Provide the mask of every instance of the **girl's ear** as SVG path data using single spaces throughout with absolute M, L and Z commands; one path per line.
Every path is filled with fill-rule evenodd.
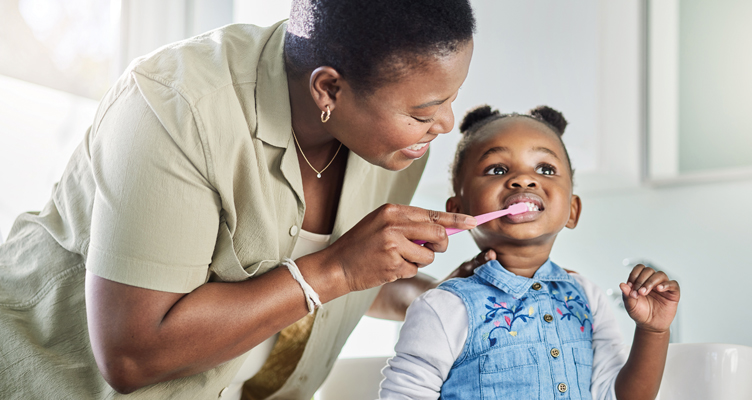
M 332 112 L 336 107 L 338 96 L 342 90 L 342 86 L 344 82 L 338 71 L 331 67 L 324 66 L 314 69 L 310 76 L 309 87 L 312 97 L 320 110 L 324 111 L 328 107 Z
M 460 213 L 461 208 L 460 207 L 460 201 L 459 196 L 454 196 L 446 200 L 446 210 L 447 212 L 456 213 Z
M 570 215 L 566 225 L 565 226 L 570 229 L 574 229 L 577 225 L 581 213 L 582 207 L 581 199 L 576 195 L 572 195 L 570 206 Z

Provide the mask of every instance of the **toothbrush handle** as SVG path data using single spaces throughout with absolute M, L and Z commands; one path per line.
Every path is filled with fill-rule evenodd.
M 447 237 L 448 236 L 450 236 L 460 232 L 464 231 L 463 229 L 451 228 L 446 228 Z M 427 243 L 427 241 L 423 240 L 414 240 L 413 242 L 421 245 Z

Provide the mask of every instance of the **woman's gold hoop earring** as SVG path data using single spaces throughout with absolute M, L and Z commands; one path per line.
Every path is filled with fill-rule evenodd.
M 331 114 L 331 109 L 330 111 L 329 106 L 326 106 L 326 111 L 322 111 L 321 116 L 321 121 L 322 123 L 326 123 L 329 119 Z

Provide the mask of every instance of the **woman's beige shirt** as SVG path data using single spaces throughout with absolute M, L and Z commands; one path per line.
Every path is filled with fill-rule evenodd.
M 122 397 L 104 382 L 94 362 L 87 331 L 84 295 L 85 270 L 110 280 L 150 289 L 181 293 L 190 292 L 208 281 L 239 282 L 274 269 L 292 251 L 304 218 L 305 204 L 295 145 L 291 137 L 289 99 L 282 51 L 286 24 L 280 23 L 268 28 L 234 24 L 163 48 L 134 62 L 102 101 L 92 125 L 53 192 L 52 199 L 41 212 L 23 214 L 17 219 L 6 243 L 0 246 L 0 399 L 106 399 Z M 302 358 L 290 379 L 271 399 L 310 399 L 328 373 L 349 334 L 375 298 L 378 288 L 339 297 L 320 309 Z M 421 159 L 402 172 L 391 172 L 372 165 L 350 152 L 332 239 L 336 239 L 382 203 L 409 203 L 426 162 Z M 241 357 L 204 373 L 146 387 L 126 397 L 131 399 L 216 399 L 244 361 Z

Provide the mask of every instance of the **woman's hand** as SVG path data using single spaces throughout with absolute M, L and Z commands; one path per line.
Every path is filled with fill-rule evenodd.
M 633 269 L 626 283 L 621 283 L 620 288 L 623 294 L 624 305 L 629 315 L 636 323 L 638 328 L 655 332 L 667 332 L 675 316 L 680 296 L 680 288 L 676 280 L 670 280 L 664 272 L 660 271 L 638 264 Z
M 453 278 L 463 278 L 468 277 L 474 274 L 474 270 L 489 261 L 496 260 L 496 254 L 493 248 L 485 251 L 481 251 L 478 255 L 462 264 L 441 281 L 439 283 L 446 281 Z
M 441 212 L 407 206 L 387 204 L 372 212 L 325 250 L 328 259 L 333 261 L 341 270 L 347 291 L 358 291 L 382 285 L 396 280 L 415 276 L 420 268 L 433 262 L 435 252 L 444 252 L 449 244 L 445 228 L 472 229 L 476 224 L 475 218 L 466 215 Z M 417 245 L 413 240 L 426 240 L 426 245 Z
M 452 278 L 459 277 L 467 277 L 473 274 L 474 269 L 496 258 L 496 253 L 492 250 L 487 250 L 480 253 L 472 259 L 465 262 L 442 280 L 438 280 L 434 279 L 428 275 L 420 273 L 413 277 L 408 279 L 402 279 L 383 285 L 376 299 L 375 299 L 366 315 L 377 318 L 399 321 L 404 321 L 407 309 L 414 300 L 428 290 L 433 289 L 443 282 Z

